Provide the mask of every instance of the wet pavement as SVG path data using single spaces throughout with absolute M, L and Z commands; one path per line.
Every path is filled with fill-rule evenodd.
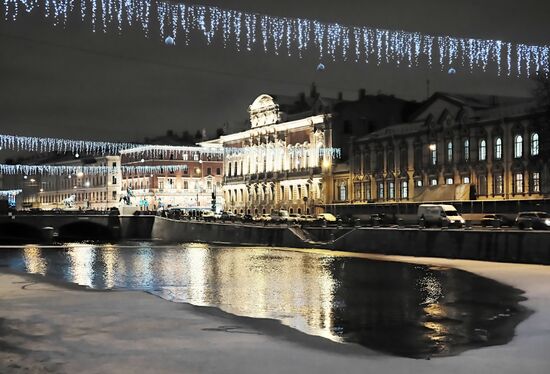
M 43 247 L 31 245 L 22 247 L 0 248 L 0 265 L 19 271 L 40 274 L 56 279 L 100 289 L 117 288 L 147 291 L 171 301 L 217 307 L 232 314 L 257 318 L 272 318 L 308 334 L 320 336 L 337 342 L 358 344 L 379 351 L 401 356 L 423 358 L 457 354 L 464 350 L 509 342 L 513 337 L 516 326 L 530 314 L 518 304 L 522 300 L 521 291 L 489 279 L 460 270 L 402 263 L 377 261 L 342 256 L 327 252 L 281 250 L 269 248 L 237 247 L 218 247 L 201 244 L 161 246 L 150 243 L 133 243 L 128 245 L 103 245 L 69 244 L 62 246 Z

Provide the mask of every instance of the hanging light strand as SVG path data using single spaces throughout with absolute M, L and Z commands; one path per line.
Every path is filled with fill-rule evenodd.
M 490 69 L 500 76 L 503 70 L 509 75 L 528 77 L 536 74 L 549 76 L 549 45 L 515 44 L 498 40 L 491 40 L 445 36 L 437 37 L 399 30 L 388 30 L 366 27 L 354 27 L 299 18 L 279 17 L 202 5 L 175 4 L 163 1 L 146 0 L 4 0 L 4 20 L 15 21 L 23 15 L 42 11 L 45 18 L 57 26 L 66 27 L 72 13 L 78 12 L 80 22 L 89 22 L 93 31 L 100 27 L 103 32 L 115 31 L 119 34 L 136 24 L 141 27 L 146 37 L 151 34 L 150 26 L 154 24 L 162 41 L 170 40 L 169 45 L 174 45 L 176 38 L 183 38 L 183 45 L 188 45 L 191 35 L 204 38 L 207 46 L 217 41 L 227 48 L 250 51 L 259 47 L 268 52 L 278 55 L 284 53 L 302 58 L 306 50 L 310 50 L 321 59 L 326 58 L 332 61 L 375 61 L 379 65 L 383 63 L 399 66 L 413 67 L 423 63 L 431 68 L 435 58 L 440 69 L 449 67 L 466 66 L 472 73 L 475 69 L 484 72 Z M 151 17 L 156 17 L 157 22 L 151 23 Z

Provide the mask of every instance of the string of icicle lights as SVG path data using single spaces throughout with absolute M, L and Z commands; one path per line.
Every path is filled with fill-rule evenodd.
M 22 190 L 20 189 L 16 189 L 12 190 L 0 190 L 0 197 L 10 197 L 15 196 L 22 192 Z
M 494 40 L 427 35 L 423 33 L 341 25 L 337 23 L 324 23 L 316 20 L 272 16 L 226 9 L 211 6 L 178 4 L 151 0 L 4 0 L 4 16 L 6 20 L 16 20 L 21 14 L 40 12 L 55 25 L 66 25 L 73 12 L 83 22 L 90 22 L 92 31 L 113 32 L 121 33 L 127 28 L 134 25 L 140 26 L 146 36 L 151 36 L 153 26 L 161 41 L 173 46 L 176 41 L 186 46 L 192 37 L 202 35 L 208 45 L 219 39 L 225 47 L 250 51 L 260 47 L 266 52 L 301 56 L 305 51 L 315 49 L 320 59 L 341 60 L 352 60 L 357 62 L 390 63 L 400 66 L 437 65 L 441 68 L 462 66 L 470 71 L 479 70 L 485 71 L 492 66 L 498 75 L 530 76 L 536 74 L 549 75 L 549 45 L 540 46 Z
M 120 171 L 124 174 L 142 174 L 140 175 L 151 174 L 174 173 L 180 171 L 189 170 L 187 165 L 153 166 L 122 166 L 118 167 L 102 166 L 79 166 L 57 165 L 26 165 L 18 164 L 14 165 L 4 164 L 0 164 L 0 174 L 7 175 L 15 175 L 19 174 L 26 175 L 51 175 L 55 176 L 72 175 L 76 175 L 80 173 L 84 175 L 104 175 L 112 173 L 116 174 Z
M 297 157 L 305 157 L 308 148 L 300 144 L 294 146 L 290 146 L 285 149 L 277 148 L 272 149 L 268 146 L 253 146 L 241 148 L 233 147 L 190 147 L 155 145 L 148 145 L 129 143 L 77 140 L 43 137 L 34 137 L 10 135 L 0 135 L 0 149 L 44 153 L 55 152 L 70 153 L 82 155 L 112 155 L 121 153 L 137 155 L 147 158 L 182 159 L 184 154 L 198 154 L 216 158 L 217 157 L 250 154 L 260 157 L 271 155 L 282 157 L 285 153 Z M 341 158 L 341 148 L 322 147 L 315 150 L 317 156 L 336 158 Z M 308 156 L 314 156 L 311 152 Z

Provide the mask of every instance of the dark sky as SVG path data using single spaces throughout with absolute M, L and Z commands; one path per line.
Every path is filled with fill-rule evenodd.
M 355 99 L 358 88 L 365 88 L 369 94 L 380 92 L 418 100 L 426 98 L 426 79 L 431 80 L 431 89 L 451 92 L 514 95 L 529 95 L 533 85 L 528 79 L 498 77 L 494 74 L 470 73 L 459 69 L 456 75 L 422 67 L 412 69 L 360 64 L 351 62 L 325 63 L 327 68 L 323 73 L 315 72 L 319 59 L 311 55 L 301 59 L 264 53 L 259 46 L 253 53 L 221 48 L 219 44 L 210 47 L 201 39 L 193 39 L 190 46 L 166 47 L 154 32 L 148 40 L 139 29 L 127 29 L 122 36 L 113 33 L 91 32 L 89 22 L 81 23 L 79 17 L 73 18 L 66 27 L 56 27 L 37 13 L 20 17 L 16 22 L 0 20 L 0 133 L 105 140 L 137 140 L 144 137 L 162 134 L 170 128 L 178 132 L 205 128 L 211 134 L 226 121 L 234 122 L 245 118 L 247 107 L 259 93 L 294 94 L 306 90 L 314 80 L 323 95 L 335 97 L 342 90 L 344 98 Z M 550 44 L 550 2 L 538 0 L 416 0 L 388 0 L 380 1 L 352 0 L 324 1 L 302 0 L 255 1 L 249 0 L 211 0 L 204 4 L 281 16 L 315 18 L 324 21 L 423 32 L 432 34 L 496 39 L 531 44 Z

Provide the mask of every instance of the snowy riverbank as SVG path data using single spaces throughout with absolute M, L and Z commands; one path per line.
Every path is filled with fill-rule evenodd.
M 548 373 L 550 369 L 550 266 L 508 264 L 427 258 L 395 257 L 332 252 L 337 255 L 455 267 L 503 282 L 525 291 L 528 299 L 523 304 L 536 312 L 517 327 L 517 335 L 510 344 L 466 351 L 459 356 L 422 360 L 417 360 L 384 355 L 356 346 L 339 344 L 307 335 L 281 325 L 276 321 L 236 317 L 213 308 L 202 308 L 168 302 L 143 292 L 111 291 L 91 291 L 75 286 L 48 281 L 38 276 L 20 275 L 0 272 L 0 373 L 34 372 L 125 373 L 336 373 Z

